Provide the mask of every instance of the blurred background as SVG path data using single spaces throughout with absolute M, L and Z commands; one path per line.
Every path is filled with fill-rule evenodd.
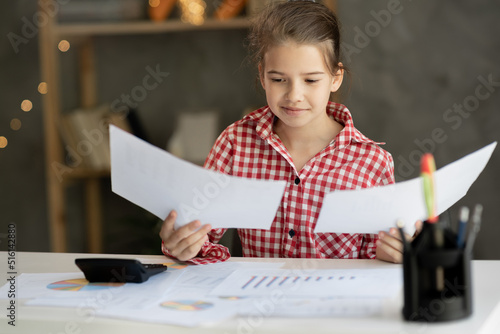
M 357 128 L 373 140 L 387 142 L 384 148 L 393 154 L 397 182 L 419 176 L 419 157 L 425 150 L 433 153 L 439 168 L 500 138 L 500 40 L 496 34 L 500 29 L 500 5 L 499 1 L 477 0 L 412 1 L 408 0 L 337 0 L 336 6 L 343 30 L 343 61 L 351 71 L 336 99 L 349 108 Z M 246 61 L 245 38 L 247 34 L 246 17 L 253 15 L 248 1 L 232 19 L 240 23 L 232 25 L 229 21 L 211 28 L 207 25 L 195 29 L 174 28 L 159 32 L 90 33 L 84 26 L 76 37 L 68 38 L 69 49 L 58 50 L 54 60 L 58 66 L 60 113 L 65 116 L 87 104 L 82 99 L 82 60 L 78 51 L 88 34 L 92 35 L 92 74 L 95 80 L 91 85 L 96 93 L 92 100 L 95 105 L 114 105 L 114 109 L 125 109 L 133 130 L 153 144 L 185 156 L 191 150 L 185 146 L 188 141 L 202 154 L 206 154 L 206 142 L 248 111 L 265 105 L 265 97 L 256 80 L 256 69 Z M 0 83 L 0 250 L 6 250 L 7 225 L 16 224 L 17 251 L 52 251 L 49 219 L 44 118 L 48 112 L 43 107 L 43 73 L 40 59 L 41 31 L 50 22 L 38 10 L 37 0 L 18 0 L 3 3 L 0 13 Z M 97 177 L 102 221 L 102 252 L 160 254 L 158 219 L 111 192 L 109 176 L 103 173 Z M 454 223 L 461 205 L 472 206 L 479 202 L 484 205 L 483 224 L 475 246 L 475 259 L 500 259 L 498 240 L 500 236 L 500 149 L 497 148 L 485 169 L 466 196 L 449 210 Z M 82 0 L 54 0 L 58 6 L 51 8 L 62 23 L 116 21 L 122 26 L 151 20 L 147 1 L 126 0 L 128 10 L 113 17 L 113 1 L 85 1 L 101 7 L 97 10 L 85 12 L 74 4 Z M 67 252 L 90 252 L 85 220 L 87 215 L 86 181 L 88 176 L 64 180 L 64 220 L 68 223 L 65 238 Z M 207 24 L 214 21 L 213 15 L 223 2 L 219 0 L 206 0 L 203 6 Z M 166 19 L 178 22 L 183 14 L 179 0 Z M 196 122 L 197 115 L 211 125 L 206 129 Z M 179 129 L 198 129 L 189 131 L 179 134 Z M 145 82 L 147 75 L 158 79 Z M 63 131 L 54 134 L 63 138 Z M 199 25 L 198 20 L 187 24 Z

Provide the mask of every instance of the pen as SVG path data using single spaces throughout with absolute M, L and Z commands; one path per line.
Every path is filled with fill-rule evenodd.
M 472 225 L 470 234 L 468 235 L 466 247 L 465 251 L 467 252 L 471 252 L 475 241 L 475 239 L 480 229 L 481 221 L 481 217 L 483 208 L 481 204 L 476 204 L 472 217 Z
M 411 250 L 411 248 L 410 243 L 406 240 L 403 229 L 404 227 L 404 222 L 400 220 L 399 219 L 396 223 L 396 225 L 398 229 L 402 239 L 403 246 L 403 250 L 407 252 Z
M 457 240 L 457 247 L 459 248 L 463 248 L 464 246 L 465 237 L 466 231 L 466 226 L 469 219 L 469 209 L 466 207 L 461 207 L 459 215 L 459 222 Z

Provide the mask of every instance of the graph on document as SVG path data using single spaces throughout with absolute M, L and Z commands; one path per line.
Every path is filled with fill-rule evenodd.
M 275 292 L 281 295 L 303 297 L 373 297 L 386 296 L 392 292 L 397 293 L 402 286 L 401 269 L 382 269 L 318 270 L 288 270 L 284 269 L 274 270 L 237 270 L 230 275 L 212 291 L 211 295 L 223 296 L 227 295 L 240 296 L 267 296 L 271 293 Z
M 356 280 L 356 275 L 350 275 L 347 276 L 343 275 L 334 276 L 330 275 L 326 276 L 314 275 L 295 275 L 285 275 L 281 276 L 271 275 L 253 275 L 241 286 L 241 290 L 250 289 L 273 289 L 278 287 L 285 288 L 298 288 L 304 285 L 309 285 L 312 287 L 313 285 L 320 286 L 329 285 L 336 281 L 352 281 Z

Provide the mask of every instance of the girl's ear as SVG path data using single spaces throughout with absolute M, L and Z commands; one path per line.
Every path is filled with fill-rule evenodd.
M 343 64 L 340 61 L 339 64 L 339 68 L 333 77 L 331 89 L 331 92 L 336 92 L 340 87 L 342 83 L 344 74 Z
M 258 69 L 260 82 L 264 90 L 265 90 L 265 83 L 263 71 L 262 64 L 260 63 L 259 62 Z

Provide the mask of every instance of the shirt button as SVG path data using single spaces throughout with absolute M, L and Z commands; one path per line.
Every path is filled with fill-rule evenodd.
M 292 239 L 294 237 L 295 233 L 296 232 L 292 229 L 290 229 L 289 231 L 289 235 Z
M 297 186 L 300 182 L 300 178 L 298 177 L 296 177 L 294 182 Z

